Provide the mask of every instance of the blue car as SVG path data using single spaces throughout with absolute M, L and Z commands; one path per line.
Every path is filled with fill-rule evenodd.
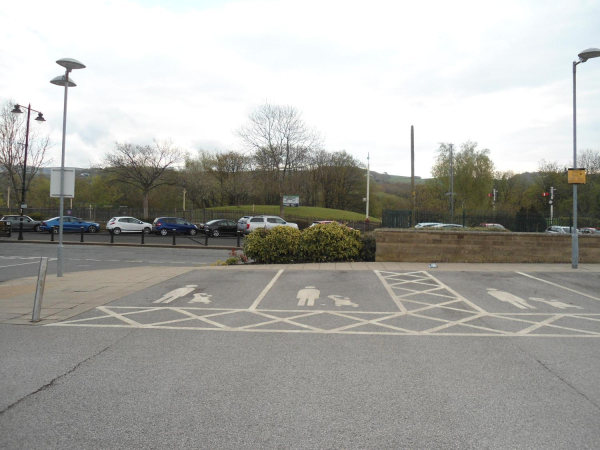
M 193 236 L 199 232 L 199 228 L 195 225 L 181 218 L 169 217 L 161 217 L 155 219 L 152 225 L 152 230 L 153 232 L 164 236 L 174 231 L 179 234 L 189 234 Z
M 85 232 L 94 233 L 98 232 L 100 229 L 100 224 L 95 222 L 89 222 L 82 219 L 70 216 L 63 216 L 63 232 L 80 232 L 82 226 Z M 55 233 L 58 233 L 59 222 L 60 218 L 56 216 L 55 218 L 49 219 L 42 222 L 40 227 L 42 231 L 51 232 L 54 230 Z

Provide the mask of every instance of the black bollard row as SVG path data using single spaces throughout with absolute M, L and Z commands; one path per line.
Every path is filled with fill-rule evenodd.
M 114 242 L 114 234 L 112 229 L 110 230 L 109 231 L 111 238 L 110 243 L 113 244 Z
M 145 240 L 144 242 L 145 236 L 143 235 L 145 235 L 144 231 L 142 231 L 141 236 L 141 244 L 145 244 Z
M 54 242 L 55 241 L 54 237 L 55 233 L 54 231 L 54 227 L 53 227 L 50 232 L 51 236 L 51 242 Z
M 171 244 L 175 246 L 176 244 L 176 229 L 173 229 L 173 244 Z
M 84 227 L 80 227 L 80 242 L 83 243 L 84 241 Z

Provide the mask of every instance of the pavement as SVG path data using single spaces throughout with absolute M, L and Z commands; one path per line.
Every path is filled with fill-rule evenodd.
M 423 263 L 371 262 L 346 262 L 306 264 L 217 266 L 203 267 L 137 267 L 67 273 L 61 278 L 49 274 L 46 279 L 40 321 L 35 323 L 31 321 L 37 281 L 37 277 L 27 277 L 8 281 L 0 285 L 0 323 L 20 325 L 44 325 L 63 321 L 127 296 L 193 271 L 201 270 L 216 271 L 276 271 L 283 270 L 306 271 L 403 271 L 460 272 L 518 272 L 555 273 L 559 272 L 578 273 L 600 273 L 600 264 L 580 264 L 578 269 L 572 269 L 570 264 L 489 264 L 439 263 L 434 269 Z

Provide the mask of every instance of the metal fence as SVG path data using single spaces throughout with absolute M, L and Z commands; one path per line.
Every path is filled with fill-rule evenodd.
M 495 212 L 470 212 L 464 211 L 451 217 L 449 213 L 422 211 L 415 211 L 414 218 L 411 210 L 384 210 L 382 214 L 382 227 L 387 228 L 410 228 L 419 223 L 429 222 L 452 223 L 470 227 L 476 227 L 483 223 L 499 223 L 509 230 L 519 232 L 543 232 L 549 225 L 572 226 L 572 215 L 550 218 L 536 212 L 519 212 L 513 213 Z M 600 217 L 594 217 L 578 216 L 578 228 L 588 227 L 600 228 Z

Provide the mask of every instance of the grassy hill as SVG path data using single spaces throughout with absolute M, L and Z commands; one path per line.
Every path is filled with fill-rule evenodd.
M 313 207 L 302 206 L 298 207 L 285 207 L 285 219 L 298 218 L 308 218 L 316 220 L 362 221 L 365 221 L 365 214 L 335 209 L 331 209 L 318 207 Z M 239 212 L 240 217 L 244 215 L 257 215 L 261 214 L 270 215 L 279 215 L 279 205 L 242 205 L 240 206 L 217 207 L 208 209 L 216 211 Z M 370 216 L 370 220 L 374 222 L 380 222 L 382 219 Z
M 409 176 L 390 175 L 386 173 L 380 173 L 372 171 L 371 170 L 370 174 L 373 180 L 377 183 L 394 183 L 411 184 L 411 177 Z M 422 184 L 427 180 L 415 175 L 415 184 Z

